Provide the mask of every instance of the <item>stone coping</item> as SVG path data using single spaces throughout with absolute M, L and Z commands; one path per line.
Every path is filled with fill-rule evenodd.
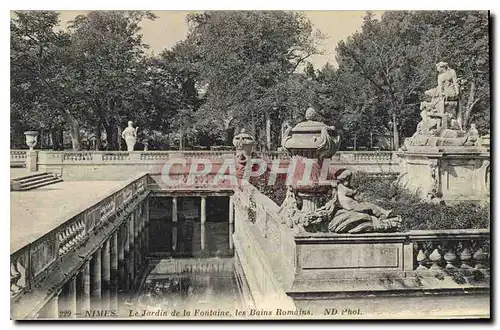
M 444 239 L 448 240 L 481 238 L 489 237 L 490 233 L 490 229 L 450 229 L 448 230 L 415 230 L 403 232 L 370 233 L 356 234 L 322 233 L 316 233 L 300 232 L 295 235 L 295 241 L 298 242 L 345 242 L 349 241 L 360 242 L 369 241 L 367 242 L 378 241 L 400 241 L 411 240 L 409 241 L 422 240 Z
M 86 196 L 82 193 L 81 195 L 84 202 L 75 201 L 75 195 L 68 196 L 69 200 L 64 201 L 64 195 L 58 196 L 60 203 L 79 203 L 75 206 L 71 205 L 65 211 L 63 207 L 51 207 L 52 213 L 48 207 L 41 204 L 30 207 L 29 201 L 24 201 L 28 204 L 18 212 L 14 209 L 14 205 L 17 201 L 12 198 L 12 194 L 28 198 L 36 192 L 38 198 L 43 199 L 43 192 L 37 189 L 25 192 L 11 192 L 11 224 L 10 228 L 11 236 L 10 246 L 11 254 L 18 251 L 25 246 L 34 242 L 55 229 L 69 220 L 77 216 L 88 209 L 98 204 L 106 198 L 118 192 L 131 183 L 149 174 L 147 172 L 143 172 L 125 181 L 105 181 L 105 186 L 100 186 L 101 191 L 88 191 L 92 194 Z M 22 213 L 26 213 L 37 215 L 29 219 L 25 219 L 29 222 L 15 223 L 17 222 Z M 86 185 L 92 190 L 92 183 L 99 184 L 99 182 L 89 181 L 77 181 L 79 185 Z M 47 216 L 54 216 L 48 220 Z M 76 182 L 66 182 L 66 184 L 74 183 Z M 64 185 L 65 181 L 59 184 Z M 60 192 L 65 193 L 64 189 Z M 36 220 L 36 223 L 30 222 Z M 57 212 L 55 215 L 54 210 Z

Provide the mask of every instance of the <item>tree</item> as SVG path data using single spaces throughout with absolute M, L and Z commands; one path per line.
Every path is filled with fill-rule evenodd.
M 54 134 L 56 130 L 60 130 L 64 121 L 70 128 L 73 147 L 76 151 L 80 148 L 79 129 L 79 119 L 85 116 L 85 110 L 77 108 L 74 98 L 73 88 L 75 84 L 75 76 L 72 67 L 72 61 L 70 47 L 70 35 L 66 32 L 53 30 L 59 21 L 58 14 L 50 11 L 38 11 L 26 12 L 16 11 L 11 22 L 11 92 L 12 116 L 14 120 L 21 120 L 31 127 L 46 127 L 53 130 L 53 141 L 57 140 Z
M 140 11 L 94 11 L 86 15 L 77 16 L 69 27 L 71 33 L 72 51 L 75 58 L 75 65 L 74 70 L 79 82 L 74 93 L 79 96 L 81 104 L 91 110 L 91 114 L 88 118 L 88 129 L 95 130 L 95 135 L 97 139 L 97 147 L 100 143 L 101 127 L 105 129 L 107 140 L 107 150 L 116 149 L 122 144 L 120 134 L 123 123 L 132 119 L 140 126 L 145 109 L 139 105 L 145 104 L 137 102 L 138 96 L 147 94 L 146 90 L 150 85 L 147 73 L 148 64 L 144 57 L 144 49 L 148 47 L 142 41 L 139 23 L 144 19 L 156 19 L 152 13 Z
M 317 53 L 312 25 L 302 14 L 282 11 L 244 11 L 220 12 L 216 11 L 189 15 L 188 20 L 192 29 L 185 42 L 191 44 L 197 60 L 196 70 L 199 74 L 198 83 L 205 91 L 204 102 L 201 107 L 207 116 L 214 120 L 227 119 L 225 123 L 250 128 L 250 132 L 259 133 L 258 127 L 264 127 L 266 121 L 281 117 L 283 109 L 280 105 L 287 88 L 296 85 L 288 79 L 294 80 L 296 71 L 312 54 Z
M 486 12 L 430 12 L 388 11 L 378 21 L 370 11 L 365 16 L 361 31 L 356 32 L 345 41 L 339 42 L 337 48 L 339 72 L 349 72 L 353 75 L 345 75 L 339 86 L 351 86 L 352 90 L 347 92 L 356 96 L 358 103 L 365 105 L 359 109 L 367 114 L 358 118 L 368 118 L 375 108 L 385 108 L 385 113 L 375 112 L 384 117 L 384 123 L 386 127 L 392 126 L 395 147 L 399 146 L 399 137 L 413 134 L 419 118 L 419 103 L 424 90 L 435 86 L 436 77 L 435 64 L 439 61 L 444 60 L 457 70 L 458 75 L 464 77 L 466 82 L 462 94 L 464 101 L 464 123 L 469 123 L 472 114 L 476 114 L 476 118 L 481 118 L 481 112 L 477 110 L 480 103 L 487 100 L 489 93 L 488 70 L 488 18 Z M 367 91 L 362 93 L 350 82 L 353 78 L 360 85 Z
M 393 132 L 394 145 L 399 146 L 400 131 L 404 118 L 410 117 L 408 111 L 413 112 L 414 110 L 405 106 L 418 103 L 418 93 L 429 79 L 437 59 L 436 46 L 440 44 L 438 39 L 431 29 L 421 28 L 418 21 L 414 20 L 409 12 L 386 12 L 380 21 L 375 19 L 372 13 L 368 12 L 364 19 L 361 31 L 357 32 L 346 41 L 339 42 L 337 49 L 339 66 L 358 73 L 359 77 L 373 88 L 379 97 L 379 101 L 385 105 L 390 115 Z

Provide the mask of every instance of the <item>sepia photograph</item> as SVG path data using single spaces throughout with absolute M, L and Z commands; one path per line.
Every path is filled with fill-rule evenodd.
M 367 10 L 361 10 L 10 10 L 10 320 L 124 320 L 128 321 L 175 320 L 426 320 L 491 319 L 490 183 L 491 84 L 491 13 L 487 10 Z

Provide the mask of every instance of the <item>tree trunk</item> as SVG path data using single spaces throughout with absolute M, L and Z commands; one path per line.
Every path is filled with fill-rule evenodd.
M 101 129 L 101 125 L 99 124 L 96 125 L 95 133 L 96 137 L 95 144 L 95 150 L 97 150 L 97 151 L 102 149 Z
M 122 139 L 121 135 L 122 131 L 120 126 L 118 124 L 116 128 L 117 130 L 117 137 L 116 135 L 117 140 L 116 143 L 117 141 L 118 150 L 122 150 Z
M 266 124 L 266 146 L 267 150 L 271 150 L 271 121 L 269 113 L 266 112 L 265 116 Z
M 397 121 L 396 113 L 394 111 L 392 115 L 393 129 L 393 150 L 398 150 L 399 146 L 399 129 Z
M 78 121 L 71 113 L 67 112 L 66 112 L 65 116 L 70 130 L 70 135 L 72 143 L 72 147 L 73 151 L 80 151 L 81 149 L 80 136 L 80 127 Z
M 460 123 L 462 127 L 462 129 L 466 130 L 467 129 L 465 128 L 469 126 L 469 121 L 471 116 L 472 110 L 476 102 L 475 101 L 475 92 L 476 86 L 474 82 L 471 82 L 469 94 L 467 102 L 465 109 L 465 113 L 464 113 Z
M 117 138 L 117 128 L 114 122 L 114 120 L 111 120 L 105 124 L 106 138 L 107 141 L 106 150 L 116 150 L 118 149 Z
M 183 130 L 181 126 L 179 133 L 180 134 L 179 145 L 179 150 L 183 150 Z
M 60 150 L 60 143 L 58 137 L 58 131 L 56 128 L 52 127 L 50 130 L 50 133 L 52 142 L 52 146 L 53 150 Z

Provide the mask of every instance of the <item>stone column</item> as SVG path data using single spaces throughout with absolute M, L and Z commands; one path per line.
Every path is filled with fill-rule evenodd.
M 76 304 L 76 277 L 72 277 L 64 286 L 63 290 L 59 296 L 59 302 L 58 306 L 59 314 L 59 318 L 66 319 L 71 318 L 75 318 L 77 313 Z
M 177 247 L 177 224 L 178 220 L 177 197 L 172 197 L 172 251 L 175 252 Z
M 130 287 L 130 277 L 129 272 L 131 268 L 130 265 L 130 250 L 129 223 L 128 219 L 126 219 L 124 225 L 123 233 L 124 241 L 124 288 L 123 286 L 124 292 L 128 292 L 128 291 Z
M 145 203 L 145 243 L 146 241 L 145 251 L 146 255 L 148 254 L 149 250 L 149 199 L 150 198 L 146 199 L 144 203 Z
M 146 201 L 143 201 L 141 207 L 141 227 L 142 227 L 141 231 L 142 249 L 141 253 L 143 262 L 143 266 L 147 261 L 147 239 L 146 214 L 147 210 L 146 205 Z
M 84 265 L 80 271 L 77 278 L 77 312 L 81 318 L 86 316 L 87 311 L 90 311 L 90 262 L 86 261 Z
M 138 276 L 139 276 L 139 271 L 141 263 L 140 253 L 141 245 L 141 240 L 139 239 L 140 225 L 140 219 L 139 215 L 138 208 L 136 207 L 133 212 L 134 216 L 134 243 L 135 241 L 134 258 L 135 262 L 134 267 L 134 278 Z
M 234 208 L 233 201 L 231 196 L 229 196 L 229 224 L 228 228 L 229 234 L 228 232 L 229 238 L 229 249 L 233 249 L 233 239 L 232 237 L 234 225 Z
M 143 246 L 142 231 L 142 219 L 141 210 L 142 206 L 138 204 L 137 211 L 137 217 L 136 217 L 138 221 L 137 230 L 137 235 L 136 239 L 138 247 L 137 252 L 137 268 L 138 272 L 139 272 L 143 263 L 143 257 L 142 250 Z
M 111 267 L 110 272 L 111 281 L 110 282 L 110 309 L 116 310 L 118 307 L 117 303 L 118 297 L 118 280 L 119 276 L 118 271 L 118 231 L 115 231 L 112 235 L 111 239 L 110 254 L 111 261 L 110 262 Z
M 125 254 L 125 245 L 126 239 L 129 235 L 126 235 L 126 225 L 121 225 L 118 231 L 118 298 L 121 305 L 122 300 L 124 297 L 124 293 L 128 287 L 127 282 Z
M 40 311 L 39 314 L 39 318 L 44 319 L 57 319 L 59 315 L 59 311 L 58 304 L 59 306 L 58 299 L 59 301 L 58 293 L 56 293 L 43 307 Z
M 102 307 L 105 311 L 110 309 L 110 268 L 111 264 L 110 255 L 110 241 L 108 238 L 105 242 L 101 251 L 101 269 L 102 275 L 101 273 L 102 278 L 101 283 L 101 295 Z
M 91 309 L 98 309 L 100 310 L 102 306 L 101 301 L 101 251 L 99 248 L 93 255 L 91 261 L 91 284 L 90 282 Z
M 206 236 L 205 238 L 206 232 L 205 233 L 206 215 L 206 196 L 202 196 L 201 199 L 201 217 L 200 215 L 201 224 L 200 228 L 201 234 L 201 249 L 204 250 L 205 250 Z
M 134 239 L 135 231 L 135 223 L 134 214 L 132 213 L 130 214 L 129 223 L 129 284 L 132 288 L 134 286 L 135 276 L 135 243 Z

